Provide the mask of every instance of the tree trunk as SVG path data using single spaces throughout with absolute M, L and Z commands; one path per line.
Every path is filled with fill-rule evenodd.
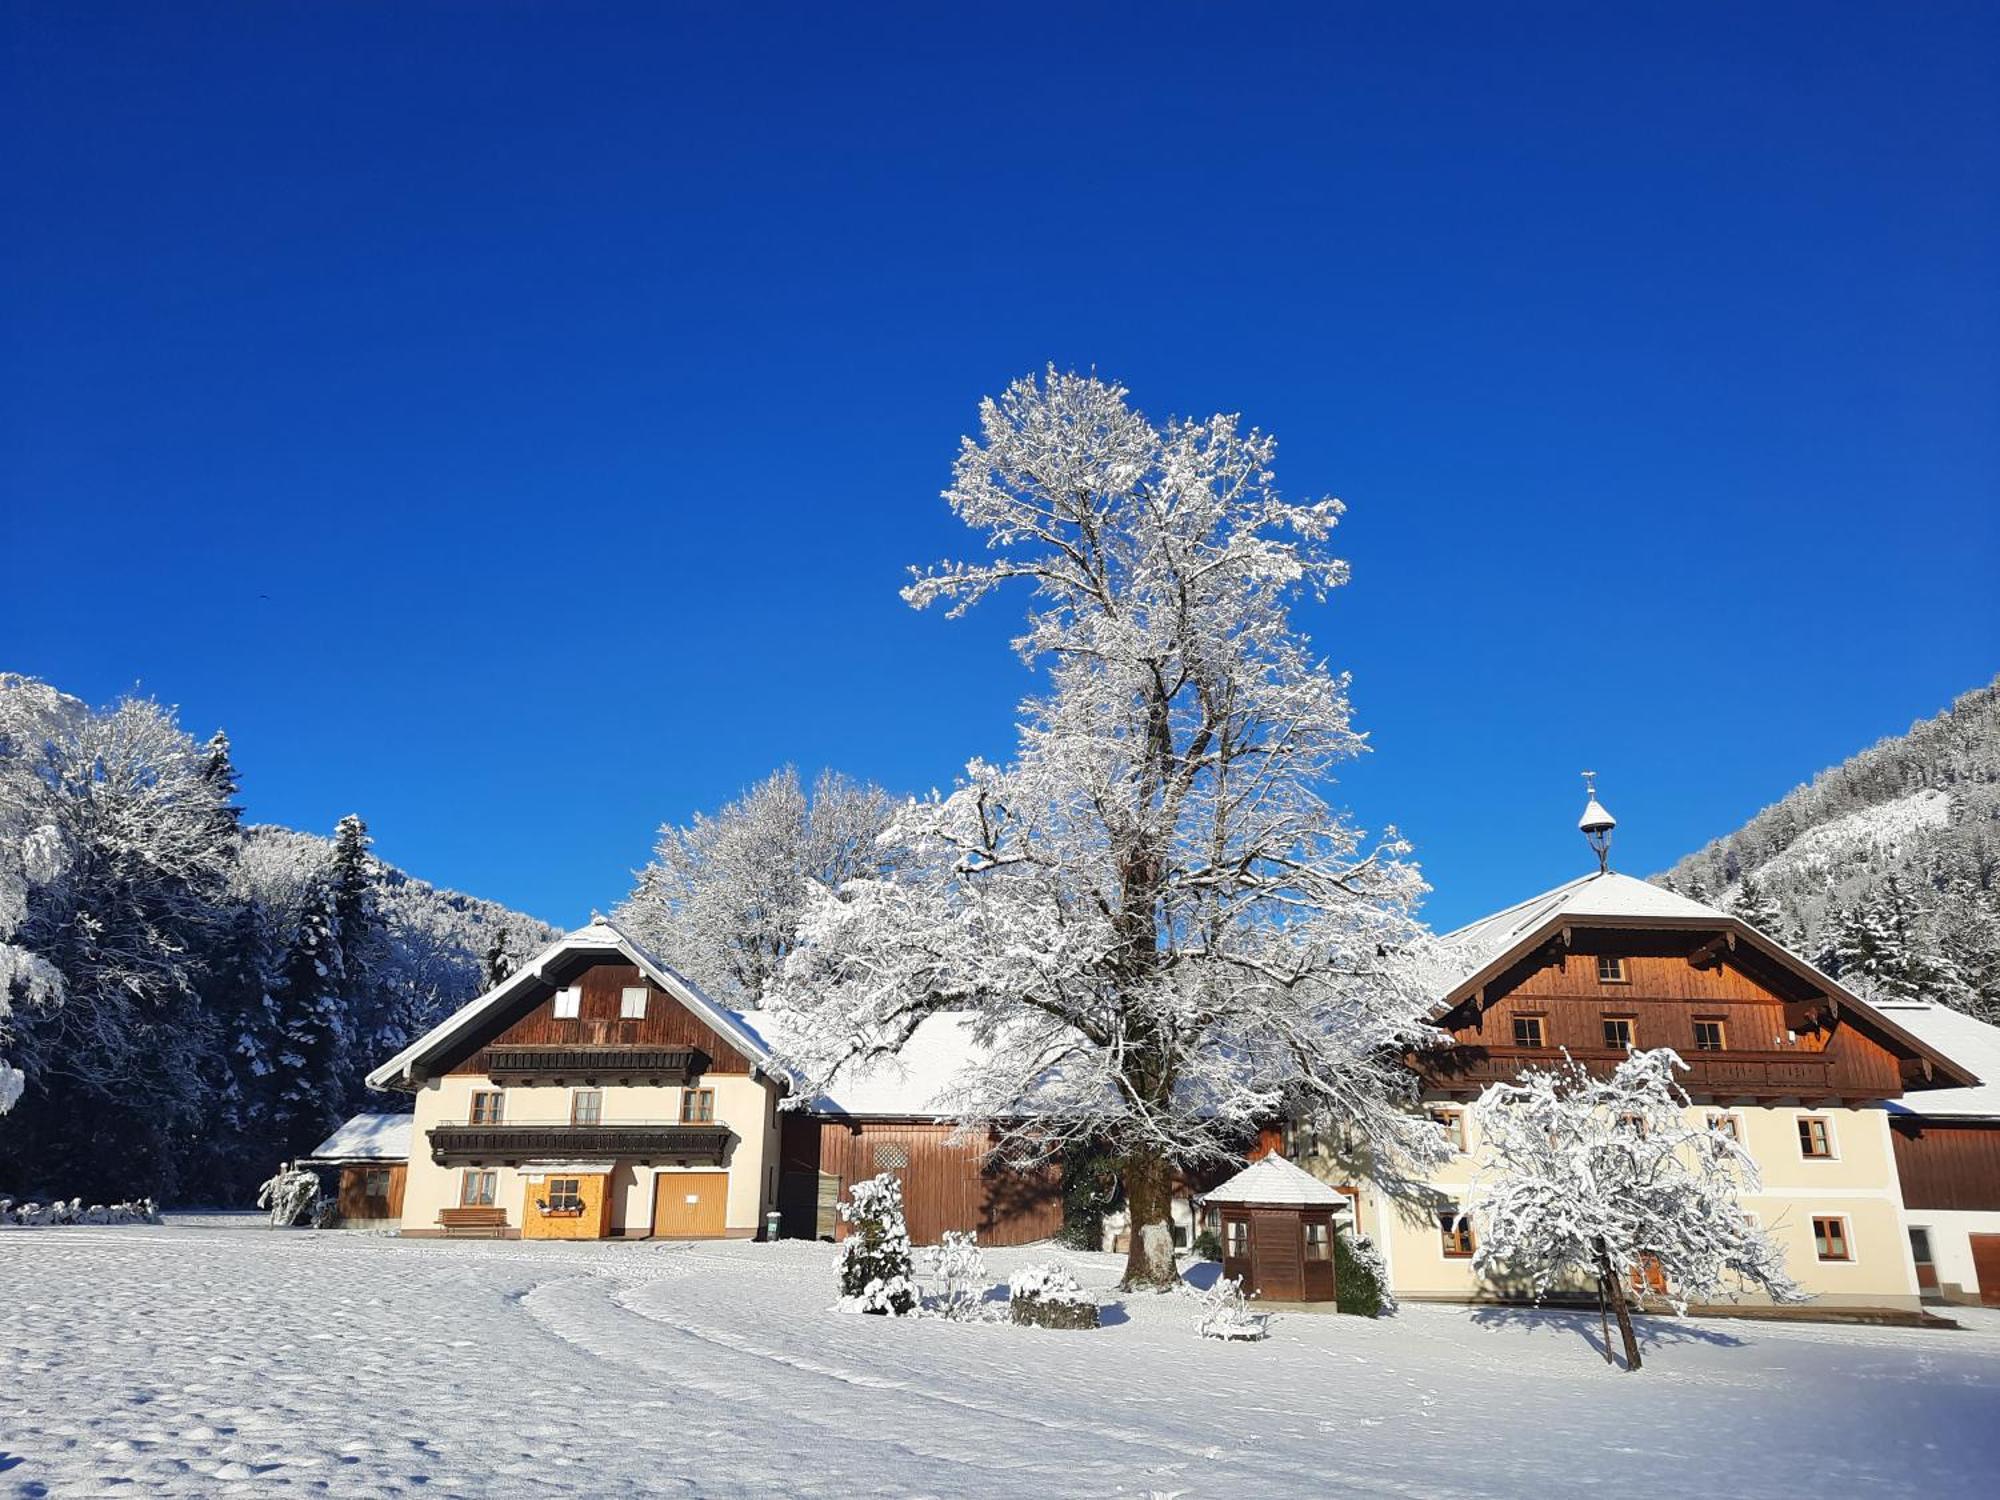
M 1137 1150 L 1124 1158 L 1123 1173 L 1129 1219 L 1128 1257 L 1121 1290 L 1158 1289 L 1172 1286 L 1177 1280 L 1172 1233 L 1172 1167 L 1157 1151 Z
M 1641 1368 L 1641 1354 L 1632 1322 L 1624 1285 L 1613 1271 L 1608 1250 L 1601 1237 L 1598 1242 L 1600 1272 L 1608 1291 L 1612 1309 L 1615 1314 L 1623 1343 L 1627 1371 L 1635 1371 Z
M 1601 1335 L 1603 1346 L 1603 1353 L 1607 1363 L 1616 1363 L 1610 1344 L 1610 1333 L 1607 1294 L 1607 1279 L 1601 1272 L 1598 1278 L 1598 1296 L 1600 1311 Z

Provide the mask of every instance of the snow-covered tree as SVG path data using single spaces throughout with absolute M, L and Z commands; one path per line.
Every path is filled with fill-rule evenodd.
M 849 1232 L 841 1247 L 840 1284 L 844 1304 L 864 1313 L 904 1316 L 918 1305 L 911 1246 L 906 1225 L 900 1180 L 890 1172 L 851 1185 L 848 1200 L 837 1209 Z
M 309 1169 L 283 1167 L 260 1186 L 257 1201 L 258 1208 L 269 1210 L 271 1227 L 288 1228 L 303 1222 L 312 1223 L 320 1203 L 322 1188 L 318 1175 Z
M 896 805 L 885 791 L 827 770 L 819 776 L 808 798 L 795 769 L 788 765 L 713 814 L 698 814 L 688 826 L 663 825 L 653 855 L 617 916 L 636 937 L 660 953 L 711 995 L 733 1005 L 755 1007 L 794 944 L 811 883 L 834 886 L 858 877 L 883 874 L 893 865 L 893 851 L 882 839 Z
M 1780 1304 L 1807 1300 L 1785 1269 L 1783 1252 L 1740 1203 L 1761 1186 L 1754 1161 L 1730 1132 L 1692 1121 L 1688 1098 L 1673 1076 L 1686 1065 L 1671 1049 L 1632 1053 L 1608 1076 L 1596 1076 L 1572 1060 L 1560 1068 L 1527 1070 L 1517 1082 L 1489 1086 L 1472 1111 L 1480 1140 L 1480 1162 L 1467 1208 L 1475 1231 L 1474 1269 L 1484 1276 L 1522 1283 L 1537 1299 L 1566 1285 L 1593 1283 L 1616 1314 L 1628 1369 L 1639 1369 L 1642 1360 L 1630 1317 L 1628 1288 L 1663 1278 L 1665 1300 L 1683 1314 L 1690 1302 L 1761 1291 Z
M 1272 478 L 1273 440 L 1227 416 L 1153 426 L 1113 383 L 1051 371 L 983 404 L 979 439 L 965 439 L 946 499 L 993 555 L 919 574 L 904 595 L 914 607 L 947 602 L 954 616 L 1015 580 L 1035 594 L 1019 654 L 1048 671 L 1047 691 L 1025 702 L 1018 756 L 1005 768 L 974 761 L 955 791 L 906 804 L 886 835 L 904 850 L 892 874 L 816 890 L 773 1000 L 802 1014 L 793 1062 L 821 1081 L 848 1055 L 893 1052 L 930 1013 L 965 1012 L 986 1060 L 950 1096 L 964 1119 L 999 1124 L 1007 1152 L 1050 1155 L 1078 1142 L 1107 1143 L 1119 1158 L 1133 1221 L 1127 1285 L 1167 1286 L 1175 1279 L 1169 1212 L 1175 1166 L 1232 1156 L 1254 1124 L 1285 1114 L 1331 1115 L 1368 1144 L 1385 1181 L 1435 1158 L 1443 1143 L 1408 1106 L 1413 1085 L 1399 1054 L 1433 1036 L 1419 1020 L 1436 992 L 1412 910 L 1424 887 L 1393 832 L 1374 847 L 1323 797 L 1331 767 L 1364 747 L 1350 720 L 1346 676 L 1332 672 L 1291 618 L 1292 601 L 1340 585 L 1348 569 L 1325 549 L 1341 505 L 1283 499 Z
M 948 1320 L 969 1320 L 980 1314 L 985 1293 L 990 1283 L 983 1257 L 977 1245 L 977 1233 L 972 1231 L 944 1231 L 937 1246 L 930 1252 L 931 1270 L 941 1288 L 937 1308 Z
M 1757 882 L 1754 876 L 1746 874 L 1741 881 L 1737 895 L 1730 909 L 1731 914 L 1760 933 L 1778 943 L 1789 945 L 1792 937 L 1791 928 L 1778 905 Z

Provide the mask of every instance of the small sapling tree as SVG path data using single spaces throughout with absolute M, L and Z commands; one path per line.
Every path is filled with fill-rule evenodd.
M 904 1316 L 917 1306 L 911 1250 L 904 1214 L 901 1183 L 893 1174 L 885 1173 L 851 1186 L 849 1201 L 838 1208 L 841 1218 L 850 1228 L 842 1249 L 840 1279 L 843 1302 L 865 1313 Z
M 1616 1315 L 1628 1369 L 1639 1369 L 1642 1358 L 1630 1317 L 1628 1287 L 1651 1283 L 1679 1314 L 1692 1302 L 1760 1290 L 1780 1304 L 1808 1300 L 1785 1270 L 1783 1252 L 1741 1206 L 1741 1196 L 1760 1187 L 1756 1164 L 1728 1130 L 1691 1119 L 1689 1099 L 1672 1075 L 1686 1065 L 1670 1048 L 1630 1054 L 1607 1078 L 1594 1076 L 1576 1062 L 1523 1072 L 1518 1082 L 1490 1086 L 1474 1108 L 1482 1158 L 1468 1206 L 1478 1241 L 1473 1267 L 1482 1275 L 1517 1279 L 1539 1299 L 1564 1284 L 1595 1282 L 1600 1296 Z

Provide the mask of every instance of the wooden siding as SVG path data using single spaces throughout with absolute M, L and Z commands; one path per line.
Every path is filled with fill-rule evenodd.
M 1479 1050 L 1474 1075 L 1511 1074 L 1516 1063 L 1542 1063 L 1554 1049 L 1569 1048 L 1597 1072 L 1615 1064 L 1618 1054 L 1606 1052 L 1602 1024 L 1607 1017 L 1631 1017 L 1637 1048 L 1672 1047 L 1697 1068 L 1684 1082 L 1691 1092 L 1717 1096 L 1787 1094 L 1864 1099 L 1894 1098 L 1902 1092 L 1902 1067 L 1893 1053 L 1796 992 L 1796 985 L 1746 950 L 1728 951 L 1708 933 L 1576 929 L 1571 948 L 1551 945 L 1486 985 L 1483 1010 L 1477 1000 L 1465 1001 L 1445 1024 L 1462 1046 Z M 1515 1048 L 1513 1020 L 1529 1015 L 1542 1017 L 1544 1051 Z M 1694 1022 L 1721 1020 L 1728 1045 L 1721 1051 L 1703 1052 L 1695 1046 Z M 1615 956 L 1624 960 L 1624 982 L 1599 981 L 1598 956 Z M 1763 1065 L 1757 1068 L 1731 1066 L 1732 1054 Z M 1801 1067 L 1784 1068 L 1785 1058 L 1797 1058 Z
M 2000 1122 L 1947 1122 L 1896 1116 L 1892 1118 L 1892 1141 L 1906 1209 L 1912 1210 L 2000 1211 Z
M 945 1230 L 976 1230 L 982 1245 L 1019 1245 L 1051 1237 L 1063 1227 L 1060 1168 L 1054 1164 L 1023 1170 L 990 1161 L 983 1143 L 949 1144 L 952 1126 L 932 1123 L 805 1121 L 795 1127 L 788 1119 L 782 1171 L 794 1186 L 783 1207 L 802 1216 L 805 1212 L 803 1188 L 808 1171 L 836 1178 L 843 1194 L 850 1184 L 892 1170 L 903 1182 L 907 1225 L 913 1244 L 936 1244 Z M 817 1161 L 807 1164 L 811 1145 L 803 1132 L 817 1124 Z M 787 1214 L 786 1234 L 800 1221 Z
M 344 1221 L 399 1219 L 402 1213 L 407 1164 L 389 1163 L 372 1170 L 386 1170 L 388 1174 L 388 1190 L 386 1196 L 370 1197 L 365 1190 L 369 1168 L 360 1166 L 343 1167 L 340 1172 L 336 1198 L 339 1216 Z
M 486 1046 L 694 1048 L 707 1055 L 709 1071 L 726 1074 L 748 1073 L 751 1062 L 731 1043 L 645 977 L 636 965 L 596 960 L 580 970 L 553 975 L 554 983 L 534 985 L 513 1011 L 496 1019 L 494 1030 L 459 1041 L 448 1059 L 439 1059 L 438 1070 L 458 1074 L 480 1074 L 484 1065 L 480 1052 Z M 622 989 L 643 986 L 649 991 L 645 1017 L 625 1020 L 620 1015 Z M 554 1013 L 556 990 L 574 984 L 582 986 L 580 1013 L 576 1018 L 557 1018 Z

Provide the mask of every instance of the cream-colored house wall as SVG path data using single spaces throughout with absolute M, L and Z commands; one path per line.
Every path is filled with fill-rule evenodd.
M 496 1090 L 504 1094 L 502 1124 L 567 1125 L 571 1119 L 573 1087 L 546 1084 L 496 1084 L 481 1075 L 456 1074 L 430 1080 L 418 1089 L 402 1226 L 406 1232 L 436 1231 L 440 1209 L 458 1206 L 462 1168 L 437 1166 L 430 1157 L 427 1131 L 436 1124 L 469 1124 L 473 1093 Z M 756 1234 L 766 1205 L 775 1201 L 774 1174 L 779 1151 L 775 1084 L 745 1074 L 705 1075 L 697 1086 L 713 1090 L 715 1123 L 730 1128 L 735 1138 L 725 1163 L 729 1178 L 725 1215 L 726 1232 L 735 1237 Z M 602 1086 L 602 1123 L 679 1123 L 683 1089 L 672 1086 L 606 1084 Z M 621 1162 L 611 1179 L 613 1233 L 649 1234 L 656 1177 L 684 1170 L 672 1167 L 650 1168 Z M 497 1205 L 506 1209 L 510 1228 L 519 1228 L 524 1187 L 519 1171 L 502 1167 L 497 1182 Z
M 1824 1307 L 1916 1308 L 1918 1296 L 1885 1112 L 1878 1109 L 1807 1110 L 1787 1107 L 1745 1106 L 1728 1109 L 1696 1105 L 1686 1113 L 1698 1125 L 1711 1113 L 1725 1112 L 1738 1117 L 1742 1141 L 1759 1167 L 1764 1190 L 1744 1200 L 1785 1250 L 1788 1272 Z M 1384 1251 L 1395 1293 L 1417 1299 L 1487 1300 L 1506 1294 L 1475 1276 L 1469 1259 L 1446 1256 L 1435 1218 L 1392 1204 L 1383 1194 L 1365 1193 L 1360 1225 Z M 1467 1149 L 1433 1174 L 1429 1182 L 1441 1195 L 1465 1204 L 1482 1151 L 1477 1130 L 1469 1110 L 1464 1115 Z M 1847 1220 L 1851 1261 L 1820 1262 L 1814 1246 L 1812 1218 L 1833 1215 Z M 1808 1159 L 1800 1151 L 1797 1118 L 1810 1113 L 1830 1121 L 1835 1150 L 1832 1159 Z

